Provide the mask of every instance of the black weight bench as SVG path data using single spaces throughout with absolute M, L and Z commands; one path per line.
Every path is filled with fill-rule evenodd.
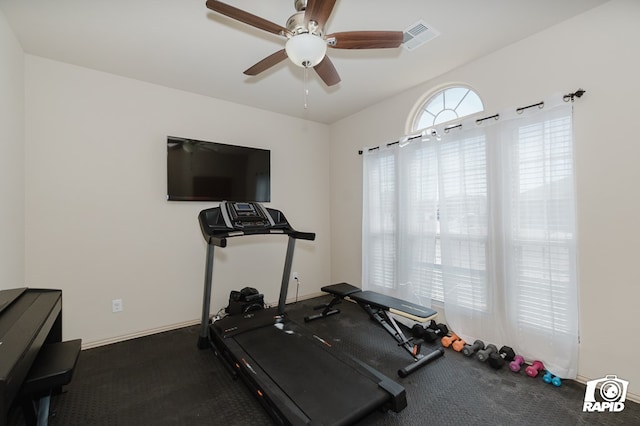
M 23 411 L 27 424 L 35 424 L 43 426 L 48 424 L 50 400 L 53 393 L 71 382 L 73 374 L 81 348 L 81 339 L 67 341 L 48 344 L 42 346 L 22 386 L 21 393 L 23 401 Z
M 444 354 L 443 348 L 439 348 L 425 355 L 421 351 L 422 340 L 415 340 L 411 338 L 407 338 L 391 314 L 395 314 L 423 323 L 433 319 L 437 316 L 437 312 L 429 308 L 379 293 L 371 291 L 363 291 L 359 288 L 347 283 L 340 283 L 322 287 L 322 291 L 333 295 L 333 299 L 328 303 L 315 307 L 316 310 L 322 309 L 321 313 L 305 317 L 306 322 L 334 315 L 340 312 L 335 306 L 347 297 L 355 302 L 367 312 L 369 316 L 384 328 L 415 360 L 412 364 L 398 370 L 398 376 L 405 377 Z

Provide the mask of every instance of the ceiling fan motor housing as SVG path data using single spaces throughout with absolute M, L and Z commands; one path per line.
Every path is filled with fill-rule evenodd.
M 313 21 L 309 22 L 308 26 L 305 26 L 305 11 L 299 11 L 293 15 L 287 20 L 286 25 L 287 30 L 293 34 L 308 33 L 314 34 L 322 37 L 323 33 L 322 28 L 319 27 L 317 22 Z
M 305 68 L 313 67 L 320 63 L 325 56 L 327 48 L 326 40 L 324 40 L 322 30 L 315 21 L 309 21 L 308 25 L 305 25 L 305 12 L 307 0 L 294 0 L 295 7 L 298 12 L 294 14 L 287 20 L 286 27 L 289 32 L 293 34 L 286 43 L 285 49 L 290 60 L 296 65 Z

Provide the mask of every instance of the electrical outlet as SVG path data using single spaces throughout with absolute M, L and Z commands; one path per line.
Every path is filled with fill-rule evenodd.
M 298 280 L 298 274 L 297 272 L 293 272 L 293 278 L 294 280 Z
M 123 303 L 122 299 L 115 299 L 113 300 L 112 301 L 112 312 L 115 313 L 123 311 Z

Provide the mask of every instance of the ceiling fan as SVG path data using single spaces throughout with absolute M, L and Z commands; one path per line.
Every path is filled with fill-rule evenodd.
M 272 67 L 288 58 L 296 65 L 305 68 L 313 68 L 327 86 L 332 86 L 340 82 L 340 77 L 332 62 L 326 54 L 327 47 L 342 49 L 363 49 L 396 48 L 403 43 L 403 31 L 354 31 L 338 32 L 325 35 L 325 24 L 333 10 L 336 0 L 294 0 L 294 5 L 297 12 L 288 19 L 285 27 L 279 25 L 260 17 L 216 0 L 207 0 L 206 5 L 209 9 L 262 30 L 287 38 L 284 48 L 268 56 L 246 70 L 244 74 L 254 76 Z

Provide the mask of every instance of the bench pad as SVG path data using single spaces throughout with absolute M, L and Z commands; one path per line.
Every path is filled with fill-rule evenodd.
M 363 291 L 350 294 L 349 297 L 359 303 L 367 304 L 373 307 L 385 310 L 389 310 L 392 313 L 412 319 L 418 322 L 425 322 L 435 317 L 437 312 L 429 308 L 394 297 L 371 291 Z
M 364 291 L 357 287 L 347 283 L 339 283 L 322 287 L 322 291 L 333 295 L 342 298 L 348 297 L 354 301 L 371 306 L 378 309 L 388 310 L 392 313 L 423 323 L 437 317 L 437 312 L 429 308 L 397 298 L 368 290 Z
M 321 291 L 341 297 L 345 297 L 349 296 L 354 293 L 361 292 L 361 289 L 357 287 L 347 283 L 340 283 L 336 284 L 321 287 Z

